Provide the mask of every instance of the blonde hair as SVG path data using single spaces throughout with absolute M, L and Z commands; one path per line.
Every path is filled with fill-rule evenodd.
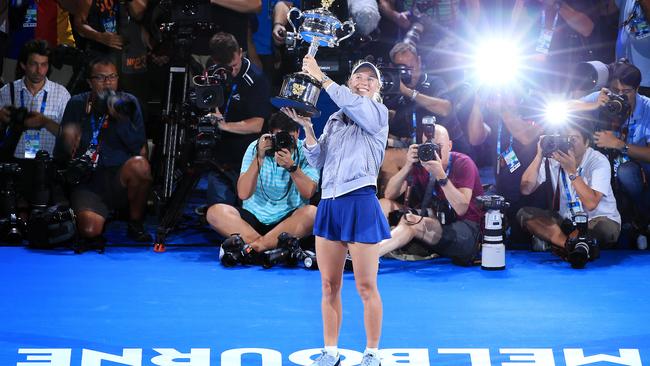
M 352 68 L 352 71 L 348 80 L 349 81 L 359 68 L 363 67 L 367 67 L 372 69 L 376 73 L 379 86 L 379 91 L 373 94 L 372 99 L 379 103 L 383 103 L 383 99 L 381 96 L 380 92 L 383 85 L 381 72 L 372 62 L 361 59 L 356 62 Z

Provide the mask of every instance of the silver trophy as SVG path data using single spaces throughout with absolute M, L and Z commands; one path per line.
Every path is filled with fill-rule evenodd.
M 296 8 L 291 8 L 287 16 L 293 32 L 287 32 L 287 43 L 295 46 L 298 39 L 311 44 L 307 54 L 315 56 L 319 47 L 324 46 L 333 48 L 338 46 L 340 42 L 350 37 L 355 31 L 354 23 L 350 19 L 342 24 L 328 9 L 335 0 L 321 0 L 322 7 L 302 12 Z M 299 72 L 285 76 L 279 96 L 272 98 L 271 103 L 277 108 L 287 107 L 295 109 L 301 115 L 312 117 L 320 117 L 320 112 L 316 107 L 321 88 L 320 82 L 306 73 Z M 291 13 L 298 12 L 297 19 L 304 19 L 297 31 L 291 19 Z M 348 25 L 350 30 L 344 37 L 337 38 L 337 31 Z

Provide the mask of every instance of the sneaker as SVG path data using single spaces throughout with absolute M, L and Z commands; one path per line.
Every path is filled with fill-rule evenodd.
M 381 366 L 380 358 L 376 355 L 372 353 L 365 353 L 363 356 L 360 366 Z
M 340 364 L 340 357 L 339 355 L 335 356 L 332 356 L 328 354 L 324 351 L 323 350 L 321 354 L 312 364 L 311 362 L 310 366 L 339 366 Z
M 137 222 L 133 221 L 128 223 L 127 230 L 127 236 L 131 239 L 137 242 L 152 242 L 153 240 L 152 236 L 146 230 L 142 222 Z

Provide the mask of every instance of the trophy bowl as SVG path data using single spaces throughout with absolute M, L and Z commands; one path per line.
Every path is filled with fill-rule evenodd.
M 320 111 L 315 107 L 319 96 L 321 85 L 318 81 L 309 75 L 302 73 L 294 73 L 284 77 L 282 86 L 280 91 L 280 95 L 271 99 L 271 103 L 278 109 L 284 107 L 295 109 L 297 113 L 304 116 L 316 118 L 320 116 Z

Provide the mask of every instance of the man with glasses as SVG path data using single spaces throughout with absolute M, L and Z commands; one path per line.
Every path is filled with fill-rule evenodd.
M 403 247 L 415 240 L 409 251 L 416 246 L 425 257 L 435 254 L 451 258 L 454 263 L 460 265 L 471 265 L 479 251 L 478 237 L 480 230 L 481 212 L 477 206 L 475 198 L 483 193 L 477 166 L 467 155 L 452 151 L 452 142 L 446 129 L 440 125 L 435 125 L 434 143 L 441 149 L 435 152 L 435 159 L 428 161 L 419 161 L 418 145 L 412 145 L 408 148 L 406 165 L 389 180 L 380 203 L 385 214 L 389 219 L 390 225 L 395 227 L 391 230 L 391 238 L 380 242 L 380 255 L 384 255 L 392 251 Z M 403 196 L 407 207 L 395 201 Z M 408 213 L 400 214 L 411 208 L 418 208 Z
M 98 58 L 90 62 L 87 78 L 91 91 L 73 96 L 66 107 L 62 122 L 63 134 L 57 143 L 56 156 L 60 159 L 85 159 L 91 167 L 89 175 L 73 188 L 71 198 L 72 207 L 77 217 L 77 224 L 81 236 L 90 241 L 101 240 L 105 222 L 111 210 L 128 208 L 129 220 L 127 234 L 131 239 L 141 242 L 149 242 L 153 239 L 146 231 L 143 224 L 145 205 L 152 179 L 149 165 L 145 153 L 146 138 L 140 105 L 135 97 L 128 93 L 116 92 L 118 87 L 118 76 L 115 64 L 107 58 Z
M 603 108 L 610 99 L 609 94 L 614 93 L 626 98 L 630 106 L 630 114 L 621 120 L 614 120 L 612 124 L 606 117 L 599 117 L 601 124 L 612 125 L 611 130 L 597 131 L 593 137 L 595 146 L 605 150 L 612 157 L 616 186 L 617 195 L 622 206 L 625 221 L 632 220 L 639 234 L 648 237 L 648 225 L 647 214 L 650 210 L 650 192 L 647 181 L 650 173 L 650 99 L 638 93 L 642 78 L 640 70 L 624 59 L 610 65 L 610 78 L 609 88 L 604 88 L 599 92 L 595 92 L 585 97 L 580 101 L 573 101 L 570 108 L 576 111 L 591 111 L 595 113 Z
M 568 244 L 569 236 L 574 230 L 573 224 L 578 212 L 588 213 L 588 227 L 591 237 L 596 239 L 600 248 L 611 248 L 616 244 L 620 231 L 621 218 L 617 208 L 610 180 L 611 174 L 610 164 L 604 155 L 589 146 L 591 130 L 588 126 L 579 126 L 569 123 L 562 132 L 563 136 L 568 136 L 571 143 L 568 151 L 555 150 L 549 157 L 543 155 L 540 138 L 535 158 L 523 174 L 520 187 L 522 194 L 529 195 L 535 191 L 550 177 L 553 194 L 553 206 L 551 210 L 545 210 L 533 207 L 524 207 L 516 214 L 520 225 L 537 237 L 550 243 L 558 254 L 574 263 L 583 265 L 589 259 L 596 259 L 597 253 L 580 251 L 568 253 L 571 248 Z M 548 161 L 548 168 L 544 164 Z

